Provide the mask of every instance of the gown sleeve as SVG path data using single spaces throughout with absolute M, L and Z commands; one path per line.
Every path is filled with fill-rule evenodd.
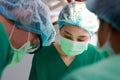
M 34 55 L 32 63 L 31 72 L 30 70 L 29 80 L 37 80 L 36 69 L 35 64 L 36 66 L 36 56 Z
M 97 62 L 103 59 L 104 58 L 102 54 L 98 51 L 96 47 L 92 45 L 90 45 L 90 47 L 89 52 L 93 52 L 91 53 L 90 54 L 88 57 L 91 57 L 92 58 L 92 62 Z M 93 55 L 91 55 L 91 54 L 92 54 Z
M 4 69 L 10 62 L 12 58 L 13 54 L 12 50 L 10 46 L 8 36 L 6 32 L 2 23 L 0 21 L 0 75 L 1 77 L 2 72 Z

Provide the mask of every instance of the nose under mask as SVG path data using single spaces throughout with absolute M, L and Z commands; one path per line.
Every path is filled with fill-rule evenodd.
M 88 46 L 88 42 L 79 42 L 70 40 L 65 38 L 61 36 L 61 38 L 59 42 L 59 44 L 61 48 L 65 55 L 69 56 L 73 56 L 81 54 L 86 50 L 87 50 Z

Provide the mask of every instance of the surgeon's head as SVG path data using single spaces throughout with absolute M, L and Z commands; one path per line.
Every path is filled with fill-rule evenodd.
M 93 12 L 99 17 L 100 21 L 100 26 L 98 32 L 98 34 L 99 44 L 102 49 L 103 50 L 109 53 L 111 54 L 109 55 L 112 55 L 116 53 L 120 53 L 120 48 L 119 44 L 120 38 L 120 8 L 118 7 L 120 7 L 119 3 L 120 5 L 120 0 L 114 0 L 116 1 L 110 0 L 89 0 L 87 1 L 86 2 L 87 8 L 91 11 Z
M 74 3 L 67 4 L 62 10 L 59 15 L 59 17 L 58 22 L 60 31 L 61 39 L 59 43 L 61 47 L 62 50 L 69 56 L 77 55 L 81 53 L 86 50 L 87 50 L 87 46 L 91 36 L 97 31 L 99 24 L 99 22 L 96 16 L 88 10 L 87 10 L 86 6 L 84 2 L 72 2 Z M 74 49 L 77 50 L 75 53 Z M 81 46 L 81 50 L 80 48 Z
M 0 0 L 0 20 L 4 25 L 9 35 L 9 37 L 13 47 L 17 49 L 21 48 L 23 45 L 29 42 L 30 42 L 31 48 L 33 48 L 37 47 L 41 45 L 43 46 L 47 46 L 51 44 L 54 40 L 55 35 L 55 31 L 50 18 L 49 9 L 42 1 L 38 0 Z

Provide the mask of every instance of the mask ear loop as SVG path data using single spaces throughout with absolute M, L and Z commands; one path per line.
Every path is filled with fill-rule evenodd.
M 15 24 L 14 24 L 11 31 L 9 37 L 9 41 L 11 39 L 14 32 L 15 26 Z
M 30 46 L 30 32 L 28 32 L 28 36 L 27 43 L 29 43 L 29 45 L 26 46 L 26 49 Z
M 28 32 L 28 37 L 27 42 L 30 41 L 30 32 Z
M 108 34 L 107 41 L 110 42 L 111 30 L 110 31 Z

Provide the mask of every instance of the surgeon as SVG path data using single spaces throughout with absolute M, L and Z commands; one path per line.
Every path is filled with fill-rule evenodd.
M 4 28 L 2 23 L 0 21 L 0 80 L 1 80 L 2 71 L 3 71 L 7 64 L 9 64 L 9 60 L 11 60 L 11 56 L 12 56 L 14 55 L 8 53 L 12 53 L 9 51 L 12 51 L 10 46 L 8 37 L 5 29 Z
M 56 80 L 58 79 L 65 74 L 67 74 L 73 70 L 77 68 L 80 68 L 94 63 L 102 59 L 102 57 L 93 45 L 89 44 L 89 42 L 93 34 L 97 31 L 99 22 L 96 16 L 88 10 L 87 9 L 84 2 L 75 2 L 73 3 L 67 4 L 61 11 L 59 15 L 58 23 L 60 32 L 60 36 L 61 36 L 59 41 L 52 44 L 50 46 L 44 47 L 40 50 L 38 50 L 34 57 L 30 74 L 29 80 Z
M 41 48 L 41 46 L 47 46 L 51 44 L 54 40 L 55 36 L 55 30 L 53 27 L 50 17 L 49 13 L 49 9 L 44 3 L 39 0 L 0 0 L 0 78 L 1 78 L 2 73 L 5 67 L 8 66 L 12 66 L 20 62 L 23 58 L 26 53 L 36 53 L 34 52 Z
M 102 52 L 108 55 L 105 55 L 107 58 L 95 64 L 84 68 L 78 69 L 66 76 L 62 79 L 60 80 L 120 80 L 120 48 L 120 43 L 119 45 L 120 39 L 120 7 L 120 0 L 114 0 L 116 1 L 110 0 L 88 0 L 86 3 L 88 9 L 93 12 L 99 17 L 100 21 L 100 26 L 98 32 L 98 37 L 99 41 L 98 42 L 100 46 L 98 47 L 100 50 Z

